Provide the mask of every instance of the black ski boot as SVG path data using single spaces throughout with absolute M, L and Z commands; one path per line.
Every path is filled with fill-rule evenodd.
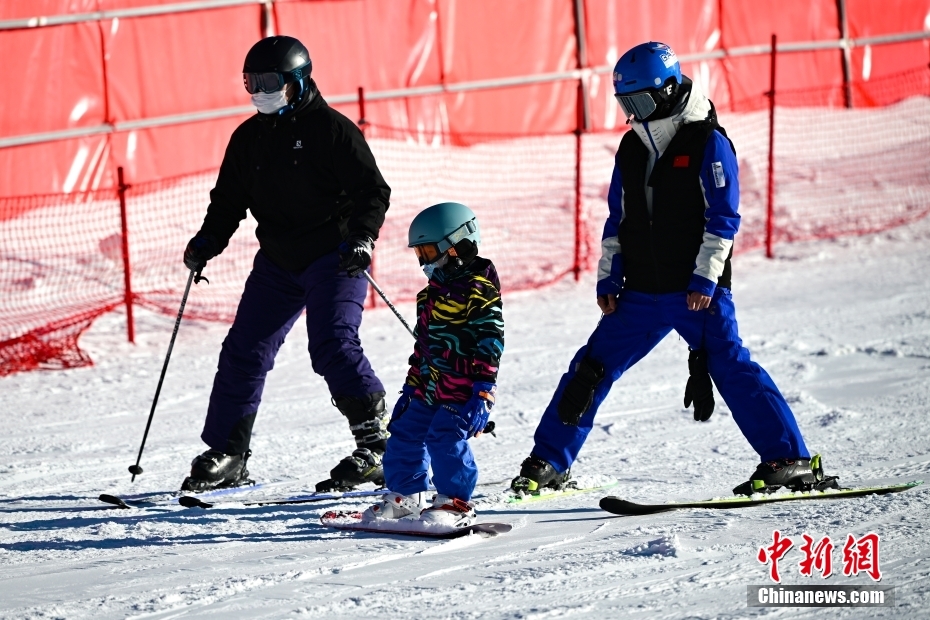
M 521 466 L 520 475 L 514 478 L 511 483 L 511 489 L 516 493 L 529 494 L 537 491 L 541 488 L 551 488 L 559 491 L 568 484 L 571 476 L 570 469 L 561 474 L 556 471 L 551 464 L 531 454 L 523 462 Z
M 759 464 L 751 478 L 733 489 L 734 495 L 745 495 L 749 496 L 755 493 L 772 493 L 783 487 L 795 491 L 825 490 L 831 488 L 839 488 L 837 476 L 824 476 L 820 454 L 807 459 L 780 459 Z
M 384 486 L 384 478 L 381 458 L 385 450 L 388 436 L 384 392 L 375 392 L 363 398 L 347 397 L 333 398 L 334 404 L 347 419 L 356 442 L 357 447 L 352 454 L 341 460 L 330 472 L 331 478 L 316 484 L 317 492 L 349 491 L 362 484 L 370 482 L 380 487 Z
M 356 486 L 370 481 L 379 487 L 384 487 L 384 478 L 382 464 L 382 452 L 378 452 L 364 448 L 357 448 L 351 455 L 344 458 L 330 473 L 332 478 L 315 484 L 317 492 L 342 492 L 354 490 Z
M 191 474 L 183 481 L 180 491 L 201 492 L 218 488 L 242 486 L 254 484 L 253 480 L 249 479 L 249 473 L 246 467 L 246 463 L 251 454 L 251 450 L 247 450 L 245 454 L 235 455 L 229 455 L 217 450 L 211 449 L 194 458 L 191 465 Z

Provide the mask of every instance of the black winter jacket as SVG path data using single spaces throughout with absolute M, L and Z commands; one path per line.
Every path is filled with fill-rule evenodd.
M 256 234 L 262 250 L 275 264 L 288 271 L 301 272 L 317 258 L 334 251 L 348 235 L 364 235 L 376 240 L 389 205 L 390 191 L 360 130 L 351 120 L 328 106 L 311 79 L 310 98 L 306 99 L 292 112 L 282 115 L 257 114 L 244 121 L 234 132 L 228 145 L 200 234 L 214 239 L 214 255 L 223 251 L 249 209 L 258 224 Z

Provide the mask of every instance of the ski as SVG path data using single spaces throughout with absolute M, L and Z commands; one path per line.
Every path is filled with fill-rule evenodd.
M 131 506 L 123 499 L 117 496 L 112 495 L 108 494 L 102 494 L 98 496 L 99 501 L 110 504 L 122 509 L 130 509 L 134 506 Z
M 557 499 L 573 495 L 609 489 L 617 486 L 618 481 L 609 477 L 597 475 L 598 476 L 585 476 L 569 480 L 561 489 L 544 488 L 529 492 L 516 492 L 510 487 L 499 492 L 475 495 L 473 499 L 476 505 L 487 505 L 504 503 L 511 504 L 520 504 Z
M 203 501 L 199 496 L 185 495 L 178 498 L 178 504 L 188 508 L 200 508 L 205 509 L 221 505 L 252 506 L 281 505 L 290 505 L 335 500 L 358 497 L 380 496 L 387 492 L 383 489 L 352 491 L 328 493 L 313 493 L 305 495 L 299 495 L 276 499 L 270 499 L 241 502 L 234 501 L 215 502 L 211 503 Z
M 464 527 L 456 528 L 448 528 L 433 524 L 425 524 L 418 519 L 409 518 L 395 519 L 377 519 L 373 521 L 362 521 L 360 512 L 331 512 L 324 513 L 320 520 L 322 525 L 338 530 L 382 534 L 399 535 L 431 539 L 449 539 L 472 535 L 476 535 L 485 538 L 492 537 L 511 531 L 512 525 L 504 523 L 479 523 Z
M 549 488 L 542 489 L 528 493 L 523 493 L 515 494 L 512 490 L 504 491 L 508 496 L 505 503 L 514 504 L 519 504 L 550 500 L 580 494 L 609 489 L 618 485 L 618 481 L 614 480 L 605 484 L 600 484 L 593 486 L 580 486 L 575 480 L 571 480 L 561 489 L 557 490 Z
M 181 505 L 188 508 L 211 508 L 218 504 L 231 504 L 251 506 L 300 504 L 356 497 L 380 496 L 387 492 L 383 489 L 356 491 L 311 493 L 244 502 L 230 501 L 217 502 L 203 501 L 207 498 L 223 497 L 234 494 L 264 490 L 284 484 L 294 484 L 294 479 L 276 482 L 255 484 L 209 490 L 195 495 L 179 495 L 181 492 L 157 492 L 125 496 L 109 494 L 100 494 L 98 500 L 109 505 L 103 508 L 132 509 L 149 508 L 165 506 Z M 480 484 L 479 486 L 496 486 L 508 482 L 507 479 Z
M 922 480 L 874 486 L 833 489 L 821 491 L 790 492 L 767 495 L 759 494 L 751 496 L 733 496 L 694 501 L 669 502 L 662 504 L 644 504 L 633 502 L 612 496 L 604 497 L 599 504 L 602 509 L 613 514 L 629 516 L 638 515 L 646 515 L 692 508 L 717 509 L 743 508 L 779 502 L 806 500 L 839 499 L 902 492 L 921 485 Z
M 245 502 L 230 501 L 226 502 L 206 502 L 201 500 L 206 494 L 180 496 L 177 503 L 189 508 L 210 508 L 219 503 L 252 506 L 275 505 L 285 505 L 318 502 L 348 498 L 378 496 L 384 495 L 388 490 L 383 489 L 324 492 L 319 492 L 273 499 L 268 499 Z M 482 484 L 478 486 L 498 485 L 507 481 L 496 481 Z
M 102 494 L 98 496 L 98 500 L 120 509 L 147 508 L 177 504 L 181 491 L 170 492 L 160 491 L 155 492 L 123 496 L 108 494 Z M 268 483 L 254 483 L 208 490 L 198 494 L 199 497 L 218 497 L 241 493 L 251 492 L 260 489 L 267 489 L 287 484 L 294 484 L 294 479 Z

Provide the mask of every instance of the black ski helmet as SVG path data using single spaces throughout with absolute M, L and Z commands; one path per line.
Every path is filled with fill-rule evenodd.
M 299 100 L 308 89 L 312 66 L 309 51 L 298 39 L 286 36 L 273 36 L 261 40 L 252 46 L 246 56 L 243 68 L 243 79 L 246 90 L 251 94 L 258 92 L 273 92 L 292 82 L 299 82 L 300 86 L 292 104 Z

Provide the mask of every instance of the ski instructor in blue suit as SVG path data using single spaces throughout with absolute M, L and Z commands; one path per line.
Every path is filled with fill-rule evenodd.
M 616 157 L 608 198 L 609 215 L 605 225 L 598 271 L 597 302 L 604 315 L 587 344 L 575 354 L 535 432 L 535 446 L 512 484 L 515 491 L 531 492 L 540 487 L 560 488 L 569 478 L 569 470 L 591 429 L 597 410 L 615 381 L 657 345 L 674 328 L 691 347 L 689 362 L 691 373 L 684 401 L 695 400 L 695 420 L 707 421 L 713 406 L 700 408 L 697 403 L 712 395 L 711 378 L 729 407 L 738 426 L 762 460 L 750 478 L 733 490 L 738 494 L 773 491 L 781 487 L 796 489 L 822 488 L 835 483 L 833 477 L 824 478 L 818 455 L 812 459 L 788 404 L 766 371 L 753 361 L 739 336 L 730 286 L 732 245 L 740 223 L 738 169 L 734 146 L 718 122 L 713 104 L 682 71 L 674 51 L 665 44 L 650 41 L 628 50 L 616 64 L 613 79 L 617 99 L 632 129 L 623 136 Z

